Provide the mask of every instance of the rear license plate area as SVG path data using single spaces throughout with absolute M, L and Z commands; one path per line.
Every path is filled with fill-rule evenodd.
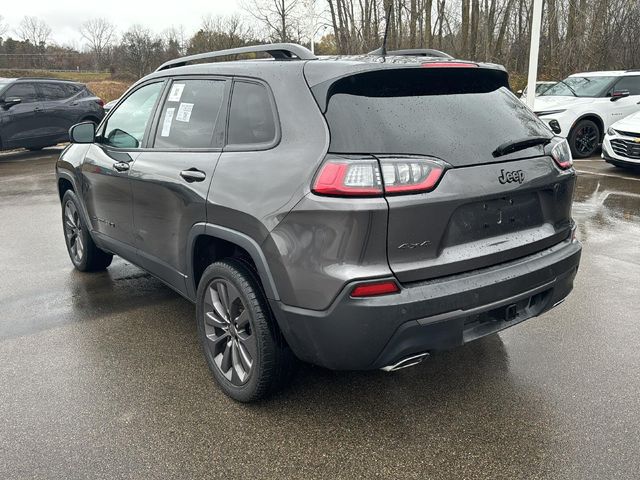
M 506 234 L 538 226 L 543 224 L 543 217 L 539 197 L 536 193 L 526 193 L 466 204 L 458 208 L 451 217 L 446 238 L 446 245 L 455 245 Z

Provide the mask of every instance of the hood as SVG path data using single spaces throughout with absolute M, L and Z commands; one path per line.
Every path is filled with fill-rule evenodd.
M 550 110 L 574 108 L 578 105 L 586 104 L 592 102 L 594 98 L 586 97 L 562 96 L 547 96 L 543 95 L 535 98 L 533 111 L 537 112 Z
M 618 121 L 614 123 L 611 127 L 617 130 L 633 133 L 637 133 L 640 137 L 640 111 L 637 112 Z

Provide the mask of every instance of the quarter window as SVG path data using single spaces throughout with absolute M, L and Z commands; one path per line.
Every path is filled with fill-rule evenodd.
M 38 101 L 38 96 L 35 87 L 33 83 L 17 83 L 10 87 L 5 93 L 4 97 L 7 98 L 12 97 L 16 98 L 20 98 L 22 104 L 28 103 L 32 103 Z
M 276 132 L 275 116 L 267 89 L 261 84 L 245 82 L 235 82 L 233 89 L 231 105 L 229 116 L 228 144 L 235 145 L 246 145 L 267 144 L 275 140 Z
M 154 148 L 205 148 L 213 146 L 222 147 L 221 138 L 214 139 L 217 124 L 220 120 L 225 92 L 225 80 L 180 80 L 173 83 L 170 89 L 161 113 L 156 133 Z
M 163 86 L 163 82 L 157 82 L 143 86 L 127 97 L 113 112 L 109 118 L 105 127 L 102 137 L 102 143 L 113 147 L 131 149 L 140 147 L 150 118 L 153 112 L 154 106 Z

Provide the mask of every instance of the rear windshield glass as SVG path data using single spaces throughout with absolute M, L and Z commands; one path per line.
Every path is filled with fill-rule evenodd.
M 551 132 L 526 106 L 509 91 L 506 73 L 499 71 L 462 69 L 422 68 L 418 69 L 386 70 L 358 74 L 338 80 L 329 89 L 317 89 L 316 96 L 323 90 L 328 98 L 326 116 L 331 136 L 330 151 L 336 153 L 413 154 L 434 156 L 458 165 L 491 161 L 494 149 L 503 143 L 533 136 L 551 136 Z

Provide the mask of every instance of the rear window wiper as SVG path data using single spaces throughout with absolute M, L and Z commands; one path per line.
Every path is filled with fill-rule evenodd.
M 545 145 L 552 141 L 552 137 L 544 137 L 541 136 L 537 137 L 531 137 L 523 139 L 506 142 L 498 146 L 492 153 L 493 157 L 498 157 L 521 150 L 538 145 Z

